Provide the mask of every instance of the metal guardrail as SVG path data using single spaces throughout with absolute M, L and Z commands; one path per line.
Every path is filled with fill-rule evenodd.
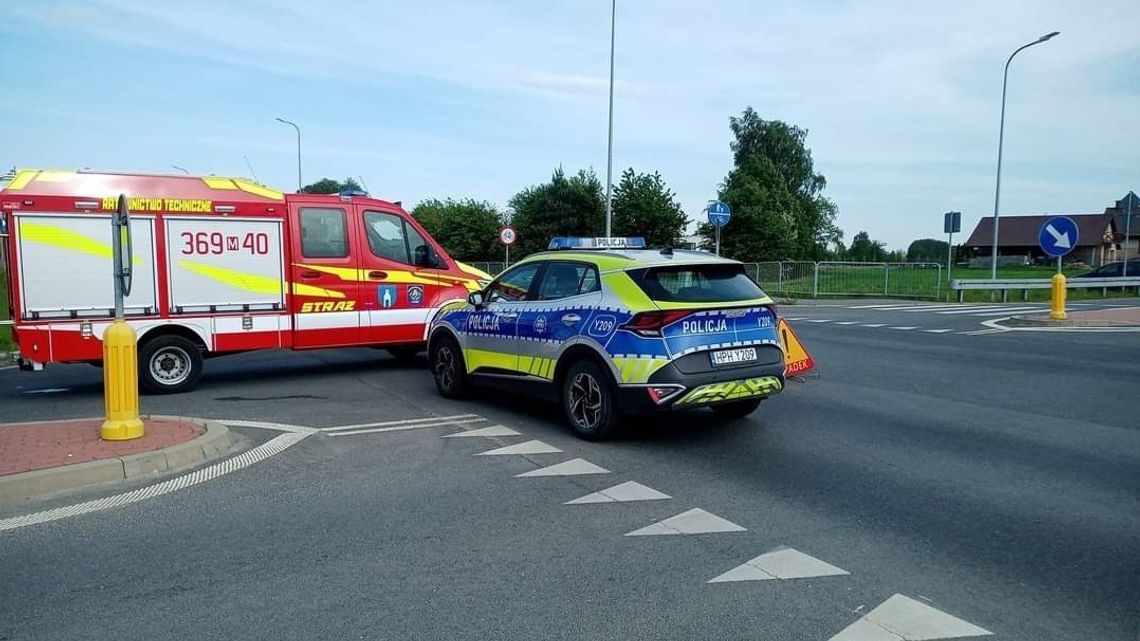
M 1024 299 L 1028 299 L 1028 289 L 1052 289 L 1052 279 L 955 279 L 950 281 L 950 290 L 957 292 L 957 302 L 962 302 L 966 290 L 1001 291 L 1002 295 L 1002 302 L 1008 301 L 1008 291 L 1021 291 Z M 1102 288 L 1102 296 L 1107 296 L 1107 289 L 1112 288 L 1137 288 L 1137 294 L 1140 295 L 1140 277 L 1117 277 L 1113 278 L 1066 278 L 1066 289 L 1091 289 Z
M 471 266 L 481 270 L 487 273 L 493 277 L 506 269 L 507 263 L 499 261 L 485 262 L 474 262 L 460 261 Z

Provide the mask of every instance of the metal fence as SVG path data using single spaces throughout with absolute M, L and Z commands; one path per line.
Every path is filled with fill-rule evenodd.
M 747 272 L 769 293 L 789 298 L 850 297 L 884 297 L 937 300 L 943 292 L 943 277 L 941 265 L 933 263 L 876 263 L 782 261 L 778 262 L 746 263 Z
M 466 264 L 481 270 L 487 273 L 493 277 L 505 270 L 507 263 L 499 261 L 501 262 L 467 262 Z

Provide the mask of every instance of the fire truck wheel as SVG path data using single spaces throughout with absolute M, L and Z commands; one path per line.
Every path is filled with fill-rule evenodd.
M 407 345 L 388 347 L 384 349 L 394 358 L 399 361 L 406 362 L 410 362 L 415 360 L 419 353 L 423 352 L 423 347 L 421 343 L 420 345 Z
M 446 335 L 432 341 L 431 350 L 429 361 L 435 382 L 441 395 L 447 398 L 461 398 L 465 394 L 467 385 L 466 368 L 462 353 L 457 342 L 449 336 Z
M 175 335 L 160 335 L 144 342 L 139 353 L 139 379 L 141 390 L 151 394 L 167 394 L 178 393 L 189 390 L 195 385 L 203 370 L 203 360 L 201 352 L 197 345 L 185 338 Z

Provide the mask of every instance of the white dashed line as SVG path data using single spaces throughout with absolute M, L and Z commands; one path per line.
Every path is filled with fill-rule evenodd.
M 858 324 L 858 321 L 840 321 L 842 322 L 837 322 L 833 324 L 839 325 L 843 325 L 845 326 Z
M 523 455 L 536 454 L 559 453 L 563 450 L 539 440 L 532 440 L 526 442 L 478 453 L 476 455 L 483 456 L 506 455 Z
M 836 635 L 829 641 L 909 641 L 960 638 L 992 635 L 993 633 L 915 600 L 900 594 L 896 594 Z
M 761 555 L 708 581 L 708 583 L 771 580 L 780 580 L 850 575 L 849 572 L 791 548 L 786 548 Z
M 892 326 L 888 329 L 907 331 L 917 329 L 920 327 L 916 326 Z
M 671 499 L 672 497 L 647 486 L 633 481 L 630 481 L 563 503 L 569 505 L 628 502 Z
M 1038 306 L 1030 306 L 1026 307 L 1001 308 L 991 307 L 983 307 L 971 309 L 963 309 L 948 311 L 936 312 L 941 315 L 949 315 L 976 314 L 982 312 L 992 312 L 996 314 L 1001 313 L 1015 313 L 1025 311 L 1029 311 L 1040 308 Z
M 624 536 L 685 535 L 747 531 L 745 528 L 699 508 L 693 509 L 640 529 L 628 533 Z
M 887 325 L 885 324 L 862 324 L 859 326 L 863 327 L 874 328 L 879 328 L 884 327 Z
M 811 319 L 806 322 L 819 323 L 826 323 L 831 322 L 830 319 Z
M 947 329 L 926 329 L 921 331 L 928 333 L 940 334 L 947 333 L 953 331 L 952 327 Z
M 531 477 L 566 476 L 601 474 L 605 474 L 610 473 L 610 471 L 578 457 L 564 462 L 515 475 L 520 478 Z

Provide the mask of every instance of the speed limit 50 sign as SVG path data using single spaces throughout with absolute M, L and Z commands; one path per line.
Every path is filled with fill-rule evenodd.
M 511 227 L 503 227 L 499 233 L 499 240 L 505 245 L 513 245 L 517 239 L 517 232 Z

